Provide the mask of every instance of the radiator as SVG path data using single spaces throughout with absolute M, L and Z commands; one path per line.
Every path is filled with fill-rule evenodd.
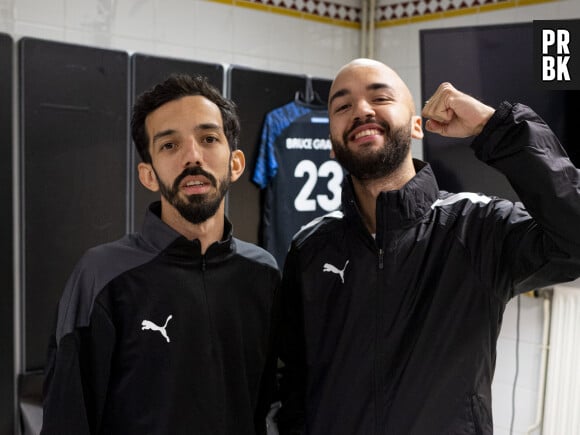
M 553 295 L 550 334 L 550 341 L 546 390 L 544 410 L 544 419 L 542 435 L 580 435 L 580 288 L 576 288 L 564 286 L 555 286 Z

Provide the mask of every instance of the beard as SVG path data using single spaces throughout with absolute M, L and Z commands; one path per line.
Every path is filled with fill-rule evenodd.
M 348 139 L 352 131 L 362 125 L 362 121 L 357 123 L 346 133 L 342 136 L 342 142 L 335 137 L 330 137 L 337 161 L 353 176 L 360 180 L 372 180 L 381 178 L 390 175 L 399 168 L 404 161 L 409 151 L 411 143 L 411 126 L 405 126 L 392 129 L 384 122 L 371 121 L 381 126 L 384 130 L 384 146 L 377 150 L 362 150 L 355 152 L 347 147 Z
M 172 186 L 164 183 L 154 169 L 159 185 L 160 193 L 180 214 L 185 219 L 193 224 L 200 224 L 215 215 L 231 184 L 231 167 L 228 163 L 228 174 L 217 182 L 215 177 L 198 166 L 187 168 L 176 178 Z M 179 186 L 181 182 L 186 176 L 202 175 L 207 178 L 210 182 L 212 186 L 217 188 L 217 192 L 200 195 L 188 195 L 185 200 L 179 196 L 180 189 Z

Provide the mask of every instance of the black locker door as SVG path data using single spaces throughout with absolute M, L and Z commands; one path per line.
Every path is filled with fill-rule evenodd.
M 56 304 L 66 281 L 78 259 L 87 248 L 123 236 L 128 226 L 127 218 L 128 94 L 128 55 L 122 52 L 27 38 L 19 40 L 20 60 L 20 143 L 22 147 L 22 169 L 21 190 L 23 241 L 23 285 L 24 363 L 26 372 L 44 367 L 49 334 L 53 326 Z
M 14 366 L 14 320 L 13 255 L 12 190 L 13 186 L 12 179 L 12 127 L 13 117 L 12 113 L 13 55 L 13 41 L 8 35 L 0 34 L 0 202 L 2 206 L 0 210 L 0 277 L 1 281 L 0 294 L 0 391 L 4 392 L 0 396 L 0 435 L 8 435 L 13 433 L 14 422 L 13 413 L 14 399 L 13 388 Z
M 131 59 L 132 81 L 131 95 L 133 104 L 137 96 L 166 79 L 170 74 L 175 73 L 197 74 L 206 76 L 211 84 L 220 90 L 223 90 L 224 74 L 224 68 L 218 64 L 204 63 L 177 59 L 157 57 L 140 54 L 134 54 Z M 159 199 L 159 193 L 152 193 L 140 184 L 137 175 L 136 165 L 139 161 L 139 157 L 135 150 L 133 145 L 131 149 L 133 163 L 130 172 L 133 185 L 134 203 L 133 228 L 139 229 L 146 209 L 150 203 Z

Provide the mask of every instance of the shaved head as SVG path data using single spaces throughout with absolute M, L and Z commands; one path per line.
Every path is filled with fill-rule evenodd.
M 329 97 L 329 106 L 333 99 L 349 91 L 344 85 L 354 80 L 361 80 L 370 75 L 371 73 L 380 75 L 382 79 L 381 83 L 392 88 L 394 92 L 398 93 L 401 99 L 409 108 L 411 116 L 415 114 L 415 104 L 409 88 L 395 71 L 383 63 L 372 59 L 364 58 L 357 58 L 346 64 L 339 69 L 331 86 Z

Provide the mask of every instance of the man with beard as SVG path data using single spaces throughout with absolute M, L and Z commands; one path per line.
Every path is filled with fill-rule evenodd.
M 549 284 L 573 280 L 580 275 L 580 172 L 571 163 L 552 132 L 539 117 L 526 106 L 504 102 L 496 110 L 455 89 L 450 83 L 442 84 L 423 109 L 427 129 L 451 137 L 475 137 L 472 146 L 477 157 L 505 174 L 525 205 L 472 193 L 454 194 L 440 191 L 429 165 L 411 157 L 410 141 L 423 136 L 421 118 L 415 114 L 411 94 L 399 75 L 382 63 L 360 58 L 342 67 L 333 82 L 329 96 L 330 133 L 335 156 L 350 174 L 343 186 L 342 210 L 315 220 L 295 236 L 284 267 L 281 295 L 282 311 L 280 345 L 282 406 L 277 417 L 280 434 L 345 435 L 379 435 L 492 434 L 491 385 L 495 364 L 496 344 L 506 303 L 512 296 Z
M 240 130 L 235 105 L 224 97 L 203 78 L 175 75 L 141 95 L 134 106 L 131 125 L 133 139 L 142 161 L 138 166 L 139 179 L 146 188 L 161 192 L 161 200 L 149 206 L 141 232 L 128 235 L 120 240 L 90 249 L 81 259 L 67 283 L 58 307 L 56 330 L 50 344 L 45 387 L 43 434 L 182 434 L 229 435 L 266 433 L 265 420 L 274 392 L 276 359 L 272 347 L 277 290 L 280 277 L 275 261 L 265 250 L 232 237 L 232 226 L 224 213 L 224 198 L 231 182 L 235 182 L 244 171 L 244 155 L 237 147 Z

